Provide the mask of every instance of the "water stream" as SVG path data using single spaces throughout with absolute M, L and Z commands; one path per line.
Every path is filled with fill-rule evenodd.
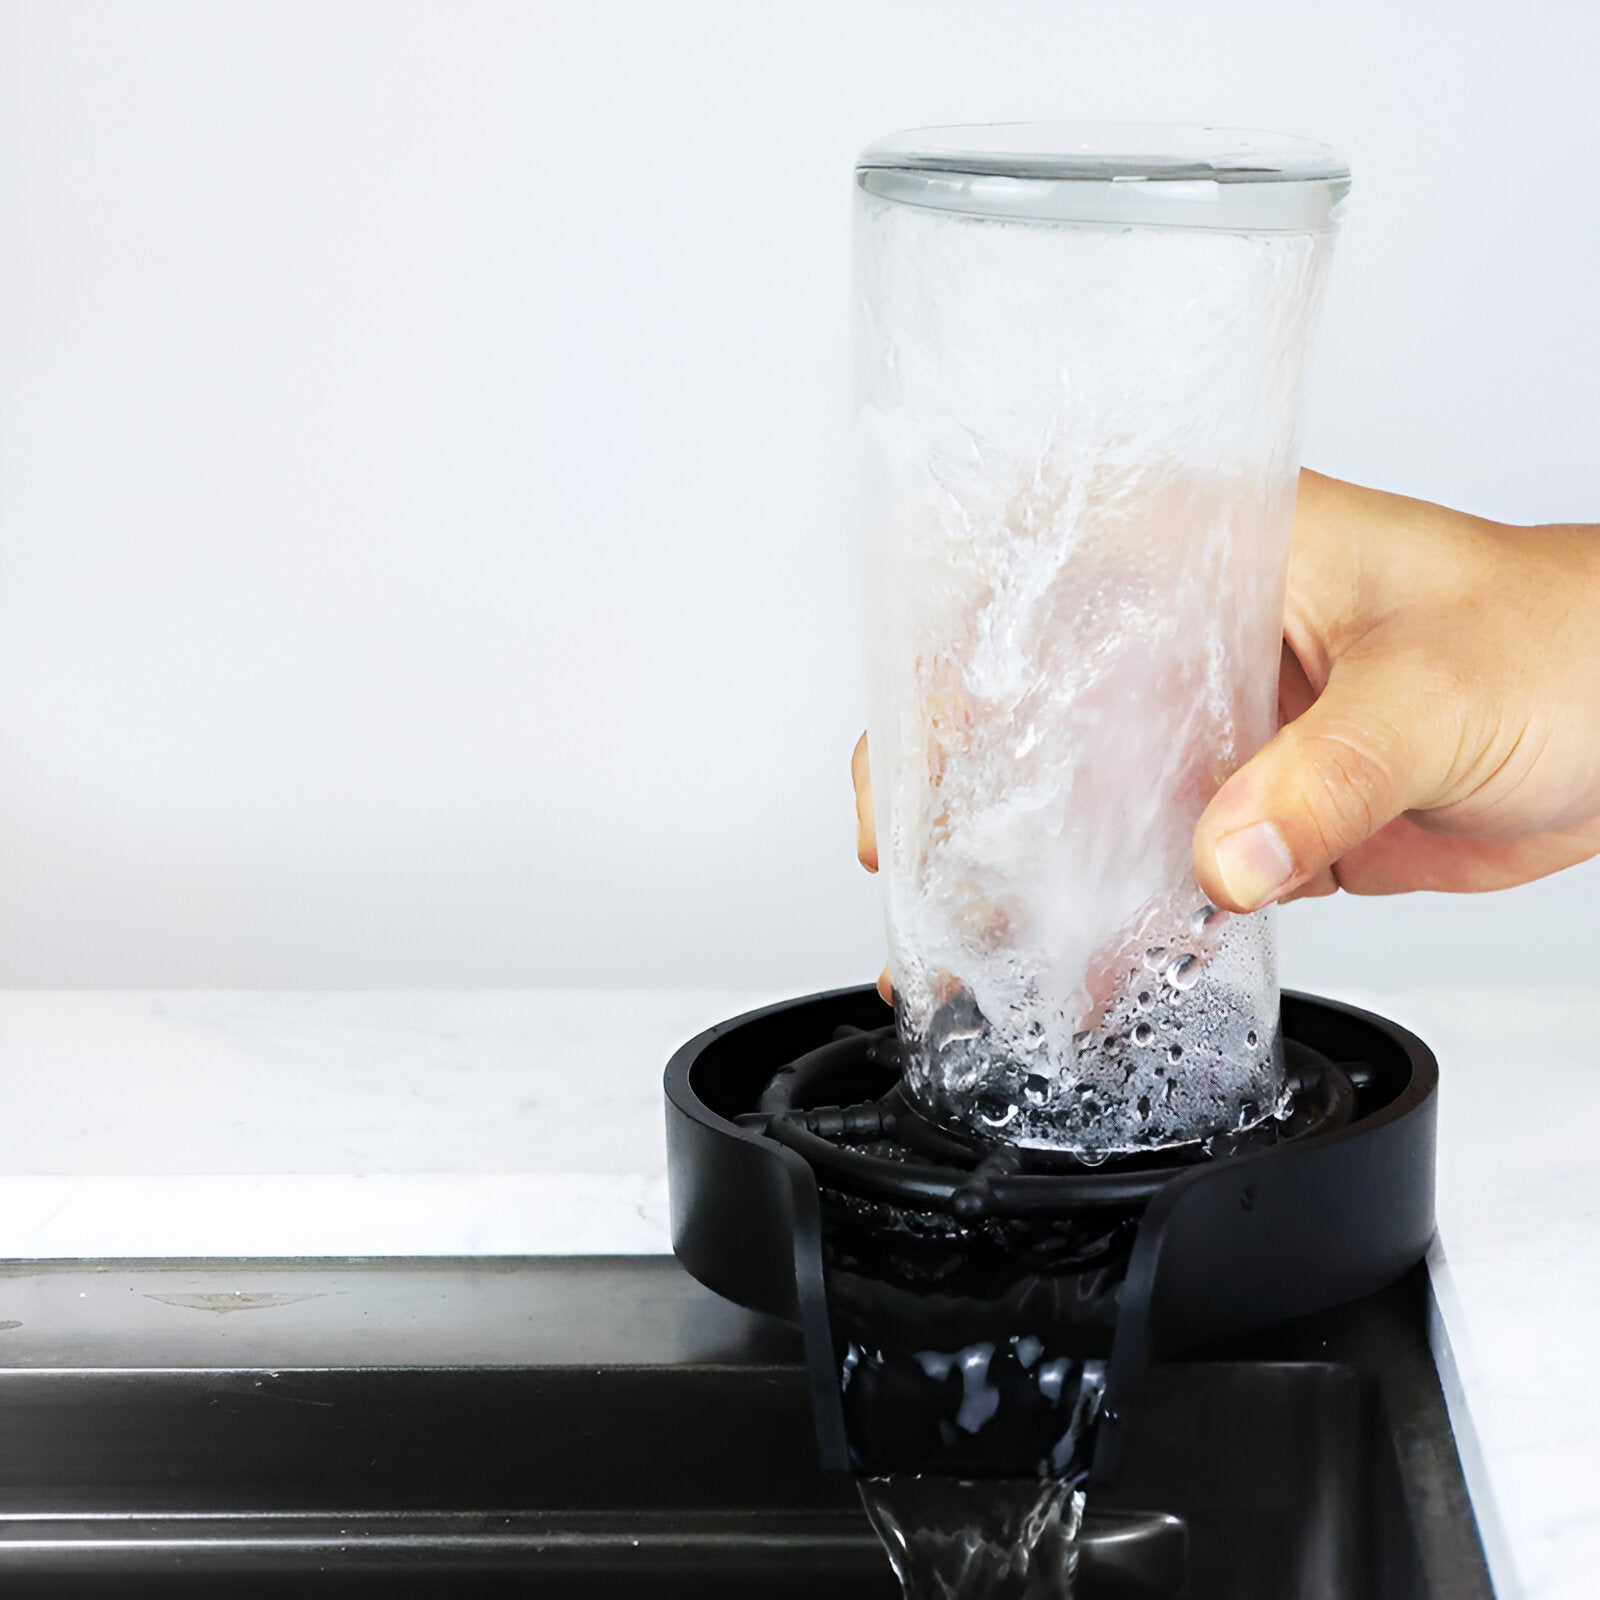
M 897 1574 L 906 1600 L 1055 1600 L 1072 1596 L 1086 1481 L 1104 1394 L 1104 1363 L 1055 1351 L 1034 1335 L 1020 1335 L 946 1351 L 922 1350 L 910 1356 L 854 1345 L 847 1348 L 842 1375 L 845 1412 L 861 1474 L 858 1481 L 865 1508 Z
M 862 1500 L 900 1581 L 905 1600 L 1069 1600 L 1073 1594 L 1084 1493 L 1061 1479 L 961 1479 L 931 1475 L 903 1475 L 859 1480 Z

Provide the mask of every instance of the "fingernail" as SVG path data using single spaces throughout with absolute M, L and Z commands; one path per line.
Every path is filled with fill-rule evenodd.
M 859 864 L 870 873 L 877 873 L 879 866 L 875 840 L 869 840 L 864 830 L 858 831 L 857 852 Z
M 1253 910 L 1269 902 L 1290 883 L 1294 875 L 1294 859 L 1274 822 L 1263 821 L 1225 835 L 1217 841 L 1214 851 L 1215 867 L 1229 896 L 1240 906 Z

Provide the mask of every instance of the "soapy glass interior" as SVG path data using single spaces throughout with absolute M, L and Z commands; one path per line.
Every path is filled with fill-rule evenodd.
M 857 190 L 859 388 L 869 588 L 870 750 L 892 977 L 910 1094 L 937 1119 L 1007 1142 L 1065 1150 L 1091 1162 L 1252 1126 L 1284 1110 L 1273 914 L 1229 916 L 1209 906 L 1192 873 L 1193 827 L 1218 784 L 1274 732 L 1284 584 L 1294 500 L 1306 351 L 1325 276 L 1333 226 L 1263 230 L 1042 220 L 907 203 L 903 173 L 891 190 L 863 172 Z

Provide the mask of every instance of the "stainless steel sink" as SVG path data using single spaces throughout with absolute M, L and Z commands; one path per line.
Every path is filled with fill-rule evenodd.
M 820 1473 L 799 1335 L 711 1295 L 668 1258 L 550 1260 L 13 1264 L 0 1270 L 0 1589 L 18 1595 L 359 1594 L 772 1597 L 892 1598 L 897 1589 L 849 1484 Z M 1132 1424 L 1121 1478 L 1092 1505 L 1079 1600 L 1486 1600 L 1491 1592 L 1422 1325 L 1426 1283 L 1419 1272 L 1383 1294 L 1204 1359 L 1152 1369 Z

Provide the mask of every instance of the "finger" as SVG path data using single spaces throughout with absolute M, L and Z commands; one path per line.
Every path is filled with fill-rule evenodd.
M 886 965 L 877 979 L 877 990 L 883 1000 L 888 1004 L 893 1005 L 894 1001 L 894 996 L 888 969 Z
M 861 864 L 871 873 L 879 869 L 873 798 L 869 765 L 867 735 L 863 732 L 854 749 L 851 764 L 858 827 L 857 852 Z
M 1200 885 L 1214 903 L 1233 911 L 1251 911 L 1303 887 L 1315 894 L 1336 861 L 1402 813 L 1432 804 L 1448 779 L 1458 720 L 1445 699 L 1427 693 L 1427 673 L 1416 659 L 1385 650 L 1379 643 L 1366 653 L 1347 655 L 1336 664 L 1320 697 L 1221 787 L 1201 818 L 1195 837 L 1195 868 Z
M 1338 886 L 1347 892 L 1362 895 L 1382 895 L 1427 890 L 1442 892 L 1484 892 L 1526 883 L 1585 861 L 1600 853 L 1600 822 L 1572 829 L 1511 838 L 1476 838 L 1435 832 L 1411 818 L 1402 815 L 1345 856 L 1338 866 Z
M 1302 715 L 1316 699 L 1316 691 L 1305 669 L 1290 644 L 1286 640 L 1282 647 L 1278 688 L 1278 724 L 1282 727 Z
M 1277 903 L 1282 904 L 1305 898 L 1325 897 L 1337 893 L 1342 884 L 1335 876 L 1333 869 L 1329 868 L 1315 874 L 1292 887 L 1277 898 Z

